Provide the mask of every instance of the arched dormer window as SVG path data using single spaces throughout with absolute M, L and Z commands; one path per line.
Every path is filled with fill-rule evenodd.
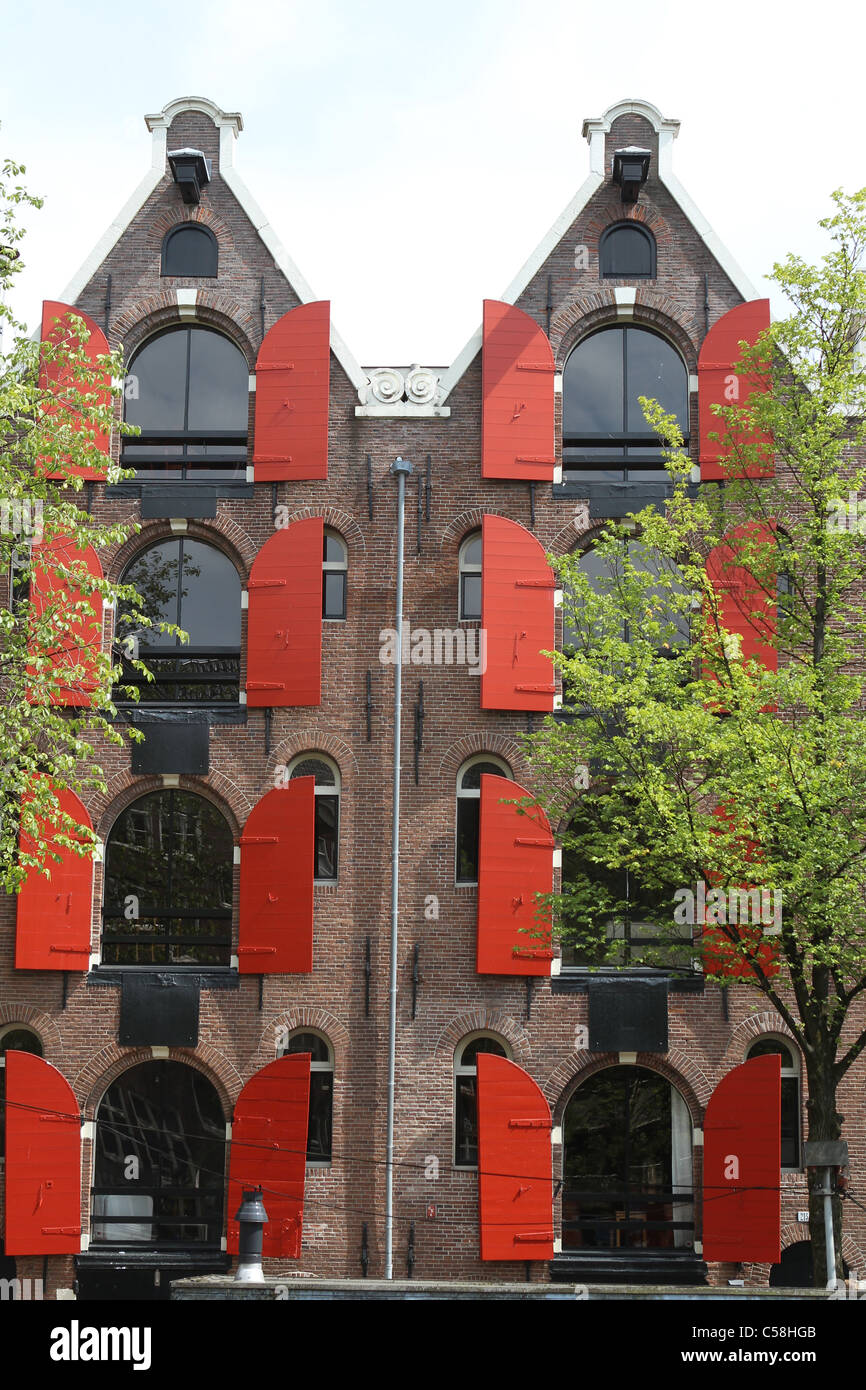
M 577 480 L 607 482 L 669 481 L 663 465 L 662 445 L 645 420 L 639 402 L 641 395 L 656 400 L 677 419 L 687 449 L 689 440 L 689 402 L 687 369 L 677 350 L 656 332 L 630 325 L 607 327 L 582 340 L 569 355 L 563 372 L 563 467 Z
M 201 278 L 215 278 L 218 274 L 218 241 L 210 229 L 195 222 L 186 222 L 170 229 L 163 238 L 162 249 L 161 275 Z
M 202 481 L 245 481 L 246 472 L 249 401 L 249 366 L 243 354 L 230 339 L 215 330 L 199 326 L 171 328 L 148 340 L 131 359 L 125 388 L 125 420 L 141 429 L 140 435 L 123 439 L 122 465 L 135 468 L 137 480 L 169 482 L 190 479 Z
M 627 221 L 609 227 L 602 234 L 599 245 L 599 257 L 600 277 L 623 279 L 654 278 L 656 274 L 656 243 L 652 232 L 639 222 Z

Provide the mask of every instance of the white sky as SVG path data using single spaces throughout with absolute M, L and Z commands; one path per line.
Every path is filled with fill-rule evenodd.
M 769 291 L 762 275 L 790 249 L 812 259 L 826 249 L 815 224 L 828 210 L 830 190 L 866 185 L 863 101 L 866 19 L 857 0 L 753 0 L 711 4 L 696 0 L 594 0 L 443 0 L 427 5 L 344 0 L 155 0 L 124 7 L 45 0 L 31 7 L 6 6 L 0 23 L 4 51 L 0 83 L 0 153 L 26 163 L 28 187 L 46 198 L 43 210 L 31 216 L 13 308 L 33 327 L 43 298 L 58 296 L 150 165 L 150 137 L 141 117 L 180 95 L 203 95 L 245 117 L 235 159 L 239 171 L 318 297 L 331 298 L 333 320 L 357 359 L 366 365 L 447 364 L 480 322 L 482 298 L 499 296 L 586 176 L 589 159 L 580 124 L 622 98 L 644 98 L 683 123 L 674 151 L 674 171 L 761 294 Z

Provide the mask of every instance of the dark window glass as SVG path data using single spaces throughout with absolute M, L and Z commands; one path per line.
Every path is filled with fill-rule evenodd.
M 337 796 L 315 795 L 315 878 L 320 879 L 337 879 L 337 848 L 338 800 Z
M 604 1069 L 580 1086 L 567 1105 L 564 1117 L 563 1249 L 685 1249 L 693 1245 L 692 1136 L 690 1120 L 684 1103 L 662 1076 L 634 1066 Z
M 481 620 L 482 578 L 481 574 L 462 574 L 461 579 L 461 620 Z
M 209 229 L 190 223 L 171 229 L 165 236 L 163 243 L 161 275 L 166 276 L 216 277 L 218 273 L 218 244 L 215 236 Z
M 0 1057 L 4 1057 L 7 1051 L 27 1052 L 39 1057 L 43 1056 L 42 1044 L 39 1037 L 26 1028 L 14 1028 L 0 1036 Z M 5 1067 L 0 1067 L 0 1159 L 5 1155 Z
M 163 541 L 138 555 L 124 574 L 123 582 L 133 585 L 146 602 L 141 610 L 121 604 L 116 629 L 116 644 L 125 657 L 138 653 L 155 677 L 149 683 L 126 660 L 123 681 L 138 688 L 139 700 L 151 704 L 237 704 L 239 684 L 241 623 L 240 580 L 234 565 L 221 551 L 205 543 L 185 538 L 178 541 Z M 137 618 L 140 613 L 154 621 L 176 624 L 188 634 L 189 642 L 183 645 L 178 637 L 141 626 Z
M 291 778 L 313 775 L 315 780 L 314 876 L 316 880 L 337 880 L 339 823 L 339 792 L 322 791 L 321 788 L 337 788 L 337 780 L 334 770 L 323 759 L 305 758 L 292 767 Z
M 477 882 L 478 870 L 480 798 L 459 798 L 457 809 L 457 863 L 456 878 L 458 882 Z
M 330 1162 L 332 1158 L 333 1070 L 328 1045 L 320 1036 L 310 1033 L 295 1034 L 288 1042 L 289 1053 L 311 1053 L 311 1063 L 308 1131 L 306 1156 L 308 1162 Z
M 346 573 L 338 571 L 325 571 L 323 575 L 323 618 L 335 620 L 344 619 L 346 615 Z
M 505 1048 L 497 1040 L 490 1038 L 478 1038 L 467 1044 L 459 1058 L 455 1075 L 455 1166 L 476 1167 L 478 1162 L 477 1106 L 477 1075 L 476 1071 L 466 1072 L 463 1068 L 476 1068 L 478 1054 L 482 1052 L 506 1057 Z
M 326 563 L 346 563 L 346 553 L 345 548 L 339 538 L 325 531 L 323 541 L 323 561 Z
M 675 349 L 658 335 L 640 327 L 606 328 L 582 341 L 568 357 L 563 375 L 563 467 L 585 480 L 610 481 L 630 479 L 667 481 L 660 444 L 644 419 L 638 398 L 642 395 L 656 399 L 677 419 L 688 448 L 688 377 L 685 366 Z
M 623 278 L 630 279 L 654 277 L 656 272 L 655 257 L 655 239 L 649 230 L 636 223 L 627 223 L 608 229 L 602 236 L 600 247 L 600 268 L 602 278 Z
M 125 420 L 141 428 L 140 436 L 123 441 L 123 465 L 136 468 L 139 478 L 193 477 L 201 480 L 245 478 L 249 400 L 249 373 L 245 357 L 229 339 L 211 329 L 196 327 L 169 330 L 148 341 L 130 362 L 125 410 Z
M 581 800 L 570 823 L 568 838 L 563 854 L 562 892 L 571 896 L 562 909 L 562 925 L 569 933 L 561 954 L 566 967 L 652 968 L 691 973 L 693 969 L 693 927 L 675 922 L 673 892 L 643 886 L 636 875 L 625 868 L 612 870 L 595 861 L 594 853 L 599 838 L 615 832 L 616 817 L 628 812 L 628 801 L 613 800 L 587 793 Z
M 659 655 L 672 654 L 690 641 L 690 624 L 688 614 L 677 609 L 668 601 L 668 590 L 661 583 L 656 587 L 651 587 L 646 592 L 659 603 L 653 614 L 654 620 L 671 626 L 659 640 Z M 579 568 L 587 576 L 594 593 L 601 595 L 615 593 L 615 582 L 625 566 L 591 548 L 580 555 Z M 677 574 L 672 574 L 670 561 L 638 540 L 624 542 L 623 556 L 635 570 L 655 576 L 671 576 L 676 582 L 675 592 L 686 593 L 685 586 Z M 563 615 L 563 644 L 565 648 L 585 645 L 588 634 L 580 634 L 570 625 L 568 614 Z M 622 636 L 627 642 L 631 635 L 629 622 L 623 622 Z
M 749 1048 L 748 1059 L 768 1055 L 780 1055 L 783 1072 L 781 1079 L 781 1167 L 786 1168 L 800 1168 L 800 1091 L 798 1075 L 784 1075 L 785 1071 L 796 1072 L 795 1060 L 791 1049 L 779 1040 L 771 1038 L 765 1038 L 758 1041 Z
M 480 791 L 482 775 L 491 775 L 508 777 L 508 773 L 496 763 L 480 761 L 471 764 L 463 773 L 460 779 L 460 790 L 476 790 Z
M 134 1066 L 108 1088 L 97 1113 L 92 1213 L 91 1244 L 167 1249 L 206 1245 L 218 1249 L 222 1230 L 225 1150 L 225 1122 L 217 1091 L 202 1073 L 180 1063 L 161 1060 Z
M 115 822 L 106 845 L 103 920 L 103 962 L 109 965 L 228 965 L 231 941 L 233 840 L 229 824 L 213 804 L 193 794 L 177 789 L 151 793 L 132 803 Z

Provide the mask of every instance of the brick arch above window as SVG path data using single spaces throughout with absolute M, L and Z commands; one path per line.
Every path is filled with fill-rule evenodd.
M 722 1065 L 726 1070 L 743 1062 L 750 1046 L 761 1038 L 769 1034 L 788 1041 L 802 1062 L 802 1058 L 800 1046 L 781 1016 L 771 1009 L 762 1013 L 751 1016 L 733 1026 L 723 1058 Z
M 226 555 L 238 572 L 242 584 L 246 584 L 257 550 L 252 538 L 239 526 L 222 512 L 209 523 L 189 519 L 186 532 L 178 533 L 172 530 L 167 518 L 141 522 L 140 530 L 115 551 L 105 568 L 106 577 L 117 583 L 121 575 L 134 558 L 150 546 L 166 540 L 190 539 L 212 545 Z
M 16 1025 L 33 1032 L 39 1036 L 43 1046 L 43 1056 L 60 1070 L 64 1070 L 64 1052 L 62 1036 L 54 1019 L 36 1006 L 21 1002 L 0 1003 L 0 1031 L 11 1025 Z
M 108 336 L 112 349 L 122 345 L 127 364 L 138 349 L 149 339 L 164 329 L 179 326 L 212 328 L 226 336 L 245 357 L 250 374 L 254 371 L 256 352 L 254 345 L 260 335 L 256 322 L 231 296 L 215 289 L 210 290 L 198 287 L 194 317 L 182 317 L 175 290 L 169 289 L 129 307 L 111 321 Z
M 354 552 L 356 557 L 366 553 L 366 544 L 363 530 L 353 514 L 332 506 L 302 508 L 288 515 L 285 524 L 289 526 L 296 521 L 321 517 L 325 525 L 339 533 L 349 548 L 348 560 L 351 566 Z
M 513 1017 L 498 1010 L 480 1008 L 457 1016 L 448 1023 L 439 1035 L 433 1050 L 437 1061 L 447 1062 L 449 1073 L 453 1073 L 455 1048 L 470 1034 L 482 1033 L 498 1035 L 507 1041 L 512 1050 L 512 1060 L 525 1069 L 532 1061 L 531 1045 L 525 1029 Z
M 305 754 L 312 758 L 319 754 L 332 758 L 338 765 L 343 791 L 351 784 L 351 774 L 357 775 L 359 770 L 358 760 L 352 747 L 337 735 L 321 733 L 318 729 L 289 735 L 270 751 L 268 766 L 269 772 L 268 785 L 274 785 L 273 776 L 277 765 L 287 766 L 300 754 Z
M 188 225 L 197 225 L 208 228 L 216 237 L 221 249 L 234 249 L 234 240 L 230 226 L 211 207 L 200 204 L 191 209 L 182 204 L 163 209 L 151 223 L 146 232 L 148 250 L 155 255 L 160 255 L 164 238 L 168 232 L 179 226 Z
M 278 1014 L 262 1035 L 259 1052 L 265 1061 L 273 1060 L 275 1053 L 275 1039 L 277 1030 L 285 1030 L 288 1035 L 303 1031 L 313 1031 L 324 1036 L 330 1042 L 334 1056 L 334 1066 L 337 1071 L 344 1065 L 351 1049 L 351 1036 L 346 1024 L 329 1011 L 319 1006 L 297 1006 Z
M 117 819 L 136 799 L 153 792 L 167 790 L 160 776 L 136 777 L 127 770 L 110 779 L 107 793 L 94 798 L 95 805 L 92 811 L 95 829 L 104 842 Z M 226 820 L 236 842 L 253 805 L 235 784 L 221 774 L 211 772 L 205 779 L 181 775 L 176 789 L 200 796 L 213 804 Z
M 468 735 L 454 742 L 447 748 L 440 761 L 438 772 L 440 777 L 454 779 L 464 762 L 475 755 L 487 753 L 499 757 L 509 765 L 516 780 L 522 781 L 530 777 L 529 766 L 519 745 L 508 737 L 485 731 Z
M 651 329 L 670 341 L 680 353 L 690 374 L 697 373 L 698 349 L 691 336 L 691 318 L 672 298 L 657 293 L 642 283 L 636 286 L 636 299 L 633 318 L 618 318 L 613 287 L 602 282 L 601 287 L 592 292 L 581 292 L 573 296 L 558 308 L 552 317 L 550 336 L 555 355 L 557 371 L 561 372 L 572 349 L 584 338 L 604 327 L 636 326 Z
M 85 1119 L 94 1119 L 102 1099 L 109 1086 L 119 1077 L 135 1066 L 154 1060 L 152 1048 L 123 1048 L 112 1042 L 90 1059 L 71 1083 L 75 1094 L 81 1099 L 82 1113 Z M 225 1056 L 209 1045 L 203 1044 L 194 1050 L 171 1047 L 165 1060 L 187 1065 L 201 1073 L 216 1088 L 225 1119 L 231 1120 L 235 1102 L 244 1084 L 244 1078 Z
M 660 1074 L 679 1092 L 687 1106 L 693 1125 L 698 1126 L 702 1124 L 704 1110 L 712 1092 L 712 1086 L 702 1072 L 682 1053 L 673 1048 L 663 1059 L 656 1053 L 637 1053 L 636 1066 Z M 551 1106 L 554 1124 L 561 1124 L 566 1107 L 579 1086 L 596 1073 L 621 1064 L 617 1052 L 598 1055 L 573 1053 L 552 1071 L 541 1087 Z

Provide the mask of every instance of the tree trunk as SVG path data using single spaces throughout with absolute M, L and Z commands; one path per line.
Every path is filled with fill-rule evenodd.
M 833 1054 L 811 1058 L 807 1063 L 809 1097 L 807 1101 L 808 1141 L 838 1141 L 841 1136 L 841 1127 L 845 1117 L 836 1111 L 836 1081 Z M 813 1260 L 813 1280 L 815 1288 L 825 1288 L 828 1281 L 824 1217 L 824 1199 L 820 1192 L 826 1178 L 826 1169 L 807 1169 L 809 1192 L 809 1229 Z M 843 1277 L 841 1246 L 842 1218 L 840 1197 L 835 1193 L 832 1200 L 836 1275 L 840 1281 Z

